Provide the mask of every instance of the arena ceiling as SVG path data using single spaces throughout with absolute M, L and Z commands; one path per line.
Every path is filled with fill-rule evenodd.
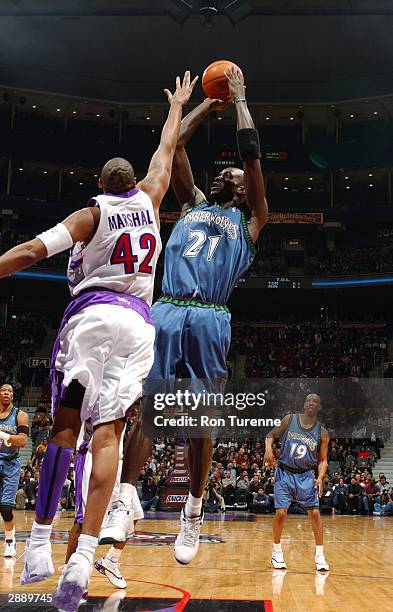
M 161 0 L 2 0 L 0 6 L 0 86 L 35 90 L 121 102 L 154 102 L 163 100 L 162 90 L 173 83 L 175 75 L 187 68 L 200 75 L 206 65 L 218 58 L 232 59 L 244 69 L 248 86 L 248 97 L 252 102 L 275 103 L 323 103 L 380 96 L 393 93 L 393 0 Z

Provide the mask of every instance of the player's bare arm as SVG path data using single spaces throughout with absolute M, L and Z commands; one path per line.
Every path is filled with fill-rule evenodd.
M 46 232 L 31 240 L 16 246 L 8 251 L 0 257 L 0 279 L 19 271 L 30 267 L 41 260 L 63 251 L 70 247 L 75 243 L 79 241 L 87 241 L 91 239 L 94 234 L 99 222 L 100 216 L 100 209 L 96 207 L 82 209 L 72 214 L 61 223 Z
M 179 137 L 173 161 L 173 169 L 171 181 L 172 187 L 180 205 L 184 209 L 198 204 L 206 199 L 205 194 L 195 186 L 193 174 L 185 148 L 195 130 L 208 115 L 211 109 L 222 102 L 220 100 L 207 98 L 183 118 L 180 129 Z
M 268 220 L 268 207 L 265 195 L 265 188 L 260 161 L 258 157 L 259 151 L 254 154 L 253 149 L 259 147 L 259 143 L 250 142 L 245 148 L 243 155 L 240 149 L 240 153 L 243 160 L 244 181 L 247 203 L 251 213 L 251 218 L 249 222 L 249 233 L 254 243 L 257 241 L 259 234 Z M 237 123 L 237 130 L 255 130 L 255 126 L 247 105 L 245 91 L 244 78 L 242 73 L 236 66 L 232 66 L 229 71 L 225 73 L 228 80 L 229 92 L 231 97 L 235 100 L 235 104 Z
M 198 77 L 195 77 L 191 82 L 190 72 L 186 71 L 182 83 L 179 76 L 176 79 L 176 92 L 172 94 L 169 90 L 165 90 L 170 106 L 167 120 L 163 128 L 159 146 L 152 158 L 149 166 L 147 175 L 137 186 L 148 194 L 151 198 L 158 222 L 158 210 L 162 200 L 169 187 L 172 169 L 173 159 L 179 135 L 183 107 L 189 100 Z
M 18 412 L 17 421 L 18 432 L 16 435 L 10 434 L 4 432 L 0 432 L 0 440 L 3 440 L 7 446 L 14 446 L 22 448 L 22 447 L 26 446 L 28 439 L 28 416 L 26 412 L 20 411 Z M 20 428 L 23 431 L 19 431 Z
M 327 431 L 324 427 L 321 427 L 321 438 L 320 447 L 319 451 L 320 459 L 318 466 L 318 477 L 316 480 L 316 486 L 318 490 L 319 497 L 323 496 L 322 495 L 323 489 L 323 480 L 327 471 L 328 465 L 328 455 L 329 435 Z
M 275 464 L 275 459 L 273 451 L 273 445 L 274 441 L 280 439 L 285 432 L 288 427 L 290 421 L 291 415 L 287 414 L 282 420 L 279 426 L 274 427 L 267 435 L 265 439 L 265 446 L 264 463 L 267 468 Z

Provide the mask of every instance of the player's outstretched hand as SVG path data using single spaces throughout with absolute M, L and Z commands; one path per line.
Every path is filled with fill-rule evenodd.
M 191 82 L 190 71 L 186 71 L 183 78 L 182 83 L 179 76 L 176 77 L 176 91 L 172 94 L 170 90 L 166 89 L 163 91 L 166 93 L 169 103 L 177 102 L 184 105 L 188 102 L 191 95 L 194 87 L 199 77 L 197 75 Z
M 244 84 L 244 77 L 240 69 L 233 64 L 230 69 L 224 72 L 225 75 L 228 81 L 229 97 L 231 100 L 235 100 L 239 98 L 245 98 L 245 92 L 246 88 Z
M 323 483 L 322 479 L 318 477 L 315 482 L 315 486 L 316 486 L 318 493 L 318 495 L 321 499 L 323 492 Z
M 273 450 L 266 450 L 264 456 L 264 466 L 267 467 L 274 467 L 276 460 L 274 455 Z

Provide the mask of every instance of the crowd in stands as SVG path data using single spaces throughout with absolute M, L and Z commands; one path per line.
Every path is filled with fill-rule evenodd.
M 23 387 L 26 382 L 23 376 L 16 367 L 18 362 L 32 356 L 35 350 L 39 349 L 47 333 L 48 325 L 48 320 L 40 314 L 30 313 L 25 314 L 12 315 L 8 317 L 7 325 L 0 325 L 0 384 L 7 383 L 12 384 L 14 391 L 14 399 L 16 404 L 20 404 L 24 393 Z
M 393 247 L 382 247 L 345 248 L 332 252 L 322 252 L 316 257 L 308 259 L 305 268 L 305 274 L 313 276 L 325 276 L 348 275 L 379 273 L 389 272 L 393 270 Z
M 371 369 L 386 357 L 388 337 L 384 326 L 365 326 L 361 329 L 334 323 L 324 325 L 307 323 L 277 325 L 259 324 L 233 326 L 232 341 L 232 353 L 247 355 L 245 367 L 246 376 L 263 378 L 282 377 L 288 378 L 301 376 L 312 377 L 367 377 Z

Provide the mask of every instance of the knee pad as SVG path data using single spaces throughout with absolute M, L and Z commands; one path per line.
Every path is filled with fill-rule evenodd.
M 82 386 L 77 380 L 73 379 L 67 388 L 64 397 L 61 401 L 61 405 L 78 410 L 80 411 L 83 400 L 85 392 L 85 387 Z
M 5 523 L 6 522 L 11 522 L 13 519 L 13 507 L 5 504 L 1 504 L 0 507 L 0 513 Z

